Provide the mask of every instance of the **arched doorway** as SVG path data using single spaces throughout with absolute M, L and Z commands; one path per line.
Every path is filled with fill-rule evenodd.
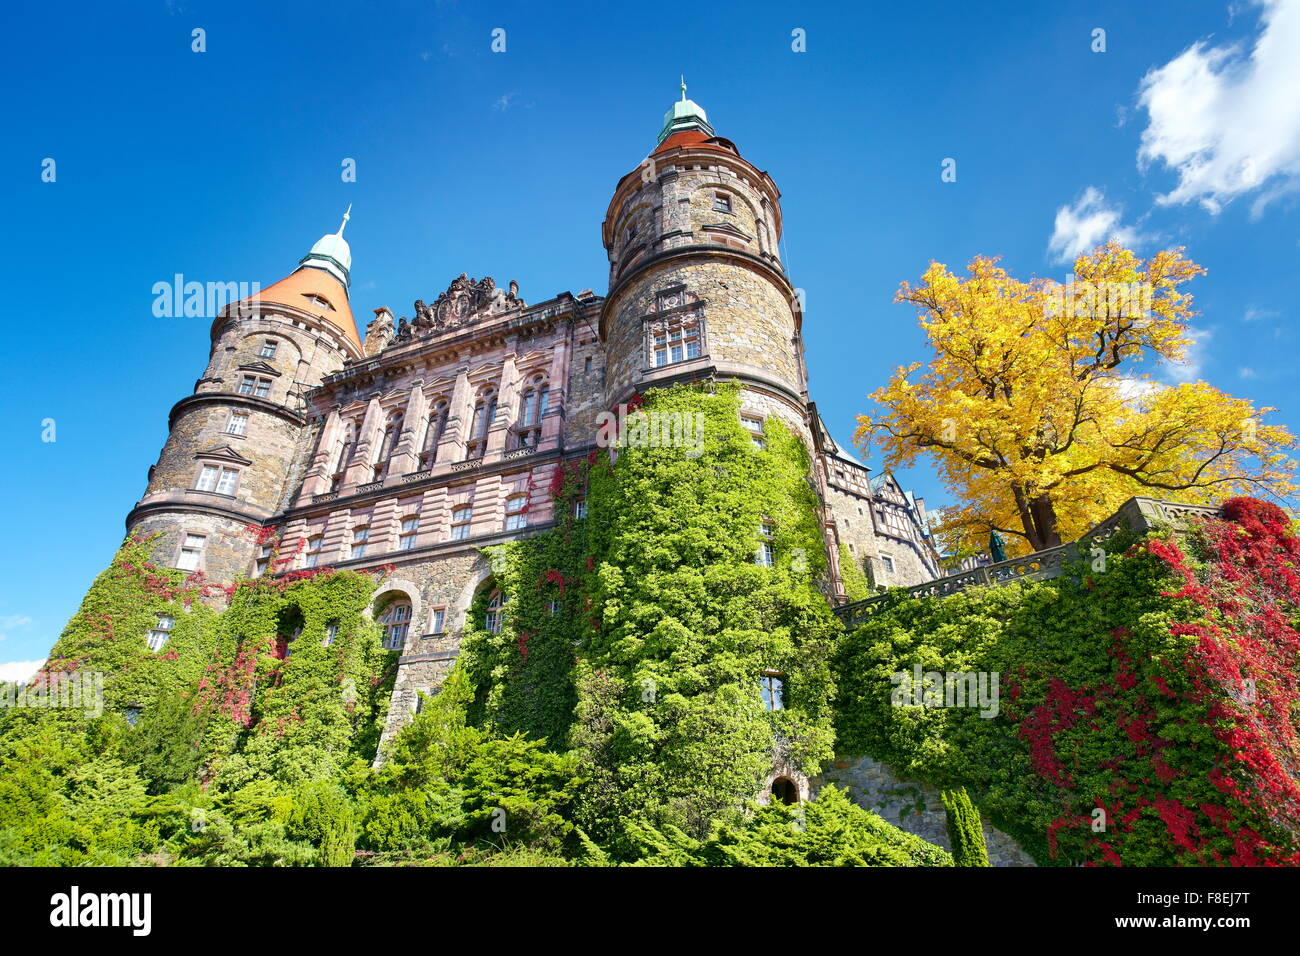
M 799 786 L 790 778 L 782 776 L 775 778 L 772 782 L 770 789 L 773 801 L 789 805 L 797 804 L 799 800 Z

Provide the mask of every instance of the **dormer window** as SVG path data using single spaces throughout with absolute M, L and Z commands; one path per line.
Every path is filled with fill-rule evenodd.
M 312 293 L 303 295 L 307 300 L 318 307 L 331 311 L 335 310 L 330 302 L 322 296 Z
M 730 194 L 723 192 L 714 192 L 713 210 L 721 212 L 728 213 L 732 213 L 732 204 Z

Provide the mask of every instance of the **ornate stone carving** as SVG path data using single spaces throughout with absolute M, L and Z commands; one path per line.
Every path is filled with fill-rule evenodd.
M 491 276 L 475 281 L 462 272 L 431 305 L 417 299 L 414 305 L 415 316 L 410 325 L 399 328 L 398 339 L 443 333 L 481 321 L 488 317 L 524 308 L 527 304 L 518 296 L 518 282 L 510 280 L 508 291 L 498 288 Z
M 393 341 L 395 334 L 393 323 L 393 317 L 391 311 L 385 307 L 381 307 L 374 310 L 376 318 L 367 325 L 364 343 L 364 352 L 367 357 L 376 355 L 385 348 Z

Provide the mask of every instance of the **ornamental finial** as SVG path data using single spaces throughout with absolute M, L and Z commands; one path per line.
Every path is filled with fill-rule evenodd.
M 343 216 L 341 226 L 336 235 L 342 236 L 345 227 L 350 218 L 351 203 L 350 202 Z

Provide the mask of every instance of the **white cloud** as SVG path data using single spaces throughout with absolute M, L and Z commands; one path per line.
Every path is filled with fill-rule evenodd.
M 0 642 L 8 638 L 8 631 L 15 629 L 26 628 L 32 624 L 32 619 L 26 615 L 16 614 L 11 615 L 0 615 Z
M 1300 0 L 1260 0 L 1260 31 L 1249 52 L 1240 44 L 1215 46 L 1200 40 L 1163 66 L 1151 70 L 1139 84 L 1139 104 L 1150 117 L 1137 155 L 1140 170 L 1160 161 L 1180 177 L 1176 187 L 1158 199 L 1165 204 L 1198 201 L 1213 214 L 1239 195 L 1259 191 L 1251 213 L 1257 216 L 1268 203 L 1300 188 L 1300 110 L 1295 107 L 1300 91 Z
M 0 681 L 17 682 L 27 681 L 44 665 L 45 659 L 33 661 L 21 661 L 0 663 Z
M 500 111 L 504 111 L 510 108 L 513 100 L 518 96 L 518 92 L 514 91 L 503 95 L 494 102 L 493 108 Z
M 1073 204 L 1060 207 L 1056 213 L 1054 229 L 1048 245 L 1048 253 L 1054 263 L 1068 263 L 1081 253 L 1088 251 L 1112 238 L 1128 246 L 1135 245 L 1141 237 L 1135 230 L 1120 224 L 1122 212 L 1121 207 L 1108 205 L 1102 191 L 1090 185 Z
M 1205 362 L 1206 348 L 1213 333 L 1207 329 L 1189 329 L 1187 333 L 1189 342 L 1184 363 L 1165 363 L 1164 372 L 1167 378 L 1175 382 L 1188 382 L 1200 379 Z
M 1242 379 L 1247 379 L 1254 378 L 1256 374 L 1255 370 L 1250 367 L 1241 367 L 1239 370 L 1239 374 Z
M 1250 306 L 1244 311 L 1243 320 L 1249 322 L 1267 318 L 1276 318 L 1281 314 L 1277 310 L 1262 308 L 1254 306 Z

